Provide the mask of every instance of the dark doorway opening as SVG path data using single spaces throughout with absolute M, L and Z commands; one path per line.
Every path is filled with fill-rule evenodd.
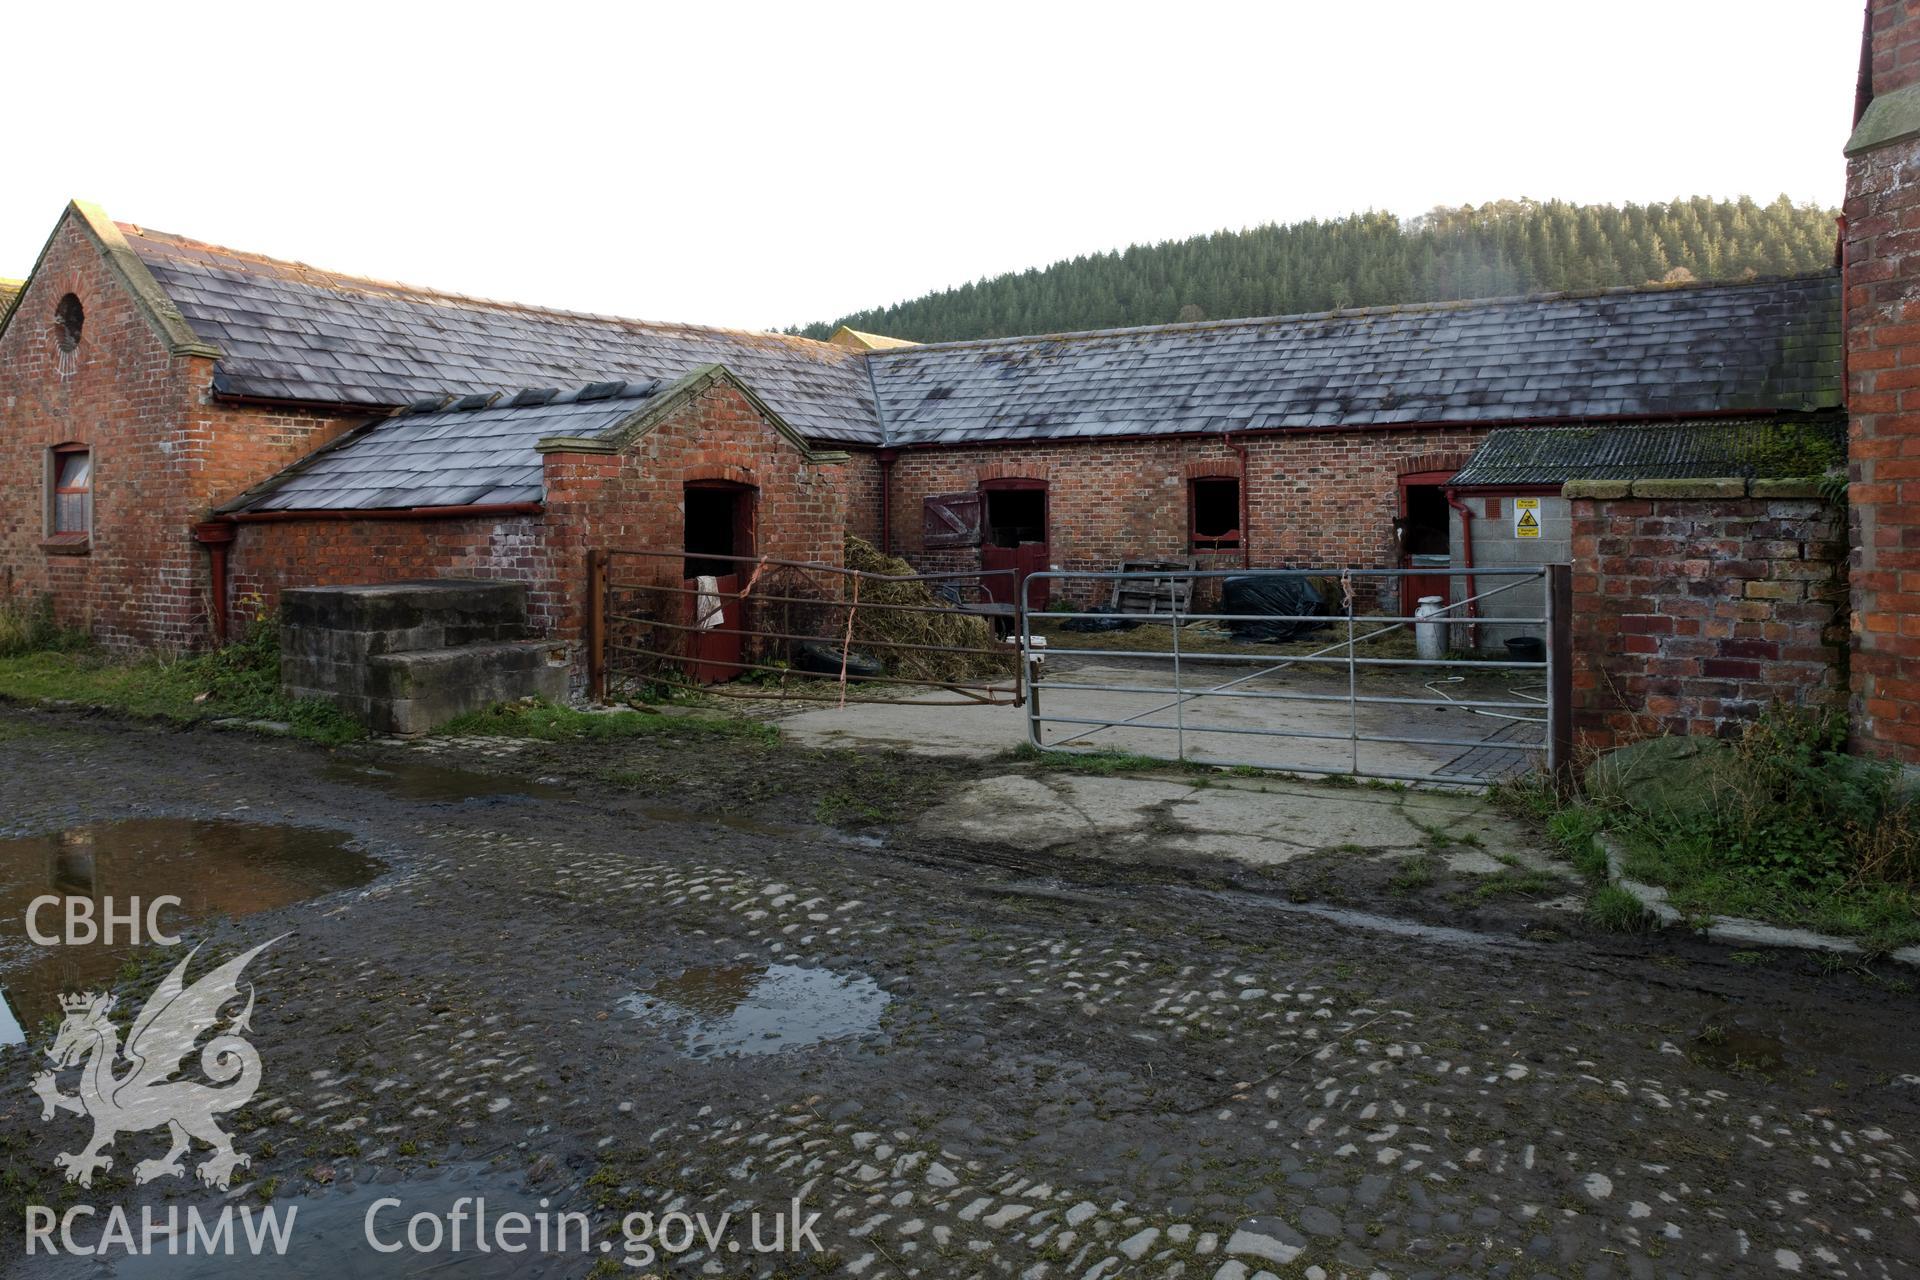
M 1447 500 L 1445 482 L 1451 478 L 1451 472 L 1414 473 L 1401 478 L 1398 526 L 1401 568 L 1416 571 L 1401 578 L 1400 608 L 1404 617 L 1413 615 L 1421 598 L 1435 595 L 1446 601 L 1450 590 L 1448 568 L 1451 562 L 1451 509 Z
M 985 527 L 981 556 L 982 570 L 1013 570 L 1012 575 L 985 578 L 984 586 L 991 601 L 1015 606 L 1021 598 L 1020 587 L 1030 573 L 1045 571 L 1049 566 L 1047 486 L 1044 480 L 996 480 L 983 482 Z M 1033 589 L 1028 602 L 1035 610 L 1047 606 L 1049 581 L 1043 578 Z
M 695 682 L 710 683 L 733 678 L 744 672 L 744 602 L 738 598 L 746 566 L 738 561 L 718 557 L 753 557 L 755 491 L 751 486 L 719 481 L 687 482 L 683 494 L 685 560 L 683 574 L 687 606 L 689 675 Z
M 689 482 L 684 490 L 684 548 L 687 558 L 684 576 L 732 574 L 738 567 L 737 563 L 708 557 L 752 555 L 752 519 L 754 490 L 749 486 L 719 482 Z

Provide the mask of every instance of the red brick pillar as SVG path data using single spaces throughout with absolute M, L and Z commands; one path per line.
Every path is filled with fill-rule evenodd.
M 1900 0 L 1874 0 L 1869 11 L 1868 64 L 1861 95 L 1866 107 L 1847 146 L 1845 323 L 1850 417 L 1852 593 L 1851 719 L 1856 749 L 1920 764 L 1920 557 L 1920 8 Z

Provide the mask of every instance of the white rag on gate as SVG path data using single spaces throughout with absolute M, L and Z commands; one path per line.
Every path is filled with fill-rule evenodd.
M 716 575 L 701 575 L 696 578 L 696 615 L 694 625 L 700 629 L 717 629 L 723 626 L 723 606 Z

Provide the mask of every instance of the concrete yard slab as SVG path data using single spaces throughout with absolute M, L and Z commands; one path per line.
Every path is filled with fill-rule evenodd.
M 1042 740 L 1047 746 L 1170 757 L 1223 764 L 1247 764 L 1277 771 L 1395 776 L 1468 786 L 1525 770 L 1539 755 L 1512 737 L 1515 723 L 1457 707 L 1362 703 L 1355 712 L 1345 701 L 1345 677 L 1295 669 L 1261 675 L 1218 663 L 1185 672 L 1178 708 L 1169 673 L 1154 667 L 1080 664 L 1049 669 L 1039 700 L 1044 715 L 1113 723 L 1108 726 L 1042 721 Z M 991 758 L 1030 740 L 1027 707 L 954 704 L 953 693 L 932 691 L 910 702 L 881 704 L 854 702 L 799 712 L 780 720 L 782 731 L 800 744 L 818 747 L 894 749 L 937 756 Z M 1446 696 L 1425 684 L 1423 672 L 1369 673 L 1365 694 L 1434 701 Z M 1520 675 L 1476 675 L 1471 688 L 1450 686 L 1455 697 L 1504 698 Z M 1326 696 L 1332 701 L 1300 701 L 1269 697 L 1196 696 L 1206 690 L 1235 680 L 1241 693 Z M 1344 737 L 1352 731 L 1386 741 L 1361 742 L 1357 751 Z M 1307 736 L 1277 737 L 1245 731 L 1280 729 Z M 1405 738 L 1451 740 L 1456 746 L 1409 742 Z M 1102 686 L 1150 688 L 1151 692 L 1117 692 Z M 1178 734 L 1160 726 L 1176 724 L 1196 726 Z
M 1121 776 L 1004 774 L 981 779 L 919 817 L 914 825 L 917 835 L 1044 850 L 1086 845 L 1089 852 L 1139 856 L 1186 855 L 1229 858 L 1258 866 L 1278 866 L 1308 854 L 1329 853 L 1365 857 L 1407 858 L 1430 851 L 1439 852 L 1450 871 L 1485 876 L 1518 867 L 1572 877 L 1572 871 L 1544 854 L 1524 827 L 1494 810 L 1485 798 L 1324 785 L 1286 780 L 1211 780 L 1207 783 Z

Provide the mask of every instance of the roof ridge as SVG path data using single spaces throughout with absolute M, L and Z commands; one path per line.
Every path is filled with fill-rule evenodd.
M 1719 289 L 1738 289 L 1839 278 L 1838 269 L 1829 267 L 1810 272 L 1761 275 L 1739 280 L 1695 281 L 1542 292 L 1484 298 L 1384 304 L 1300 313 L 1197 321 L 937 342 L 863 352 L 869 361 L 907 357 L 920 353 L 1033 342 L 1083 340 L 1135 335 L 1297 323 L 1330 319 L 1445 312 L 1619 296 L 1683 293 Z
M 449 304 L 655 329 L 671 329 L 776 340 L 798 349 L 839 359 L 856 359 L 867 353 L 773 330 L 761 330 L 678 321 L 660 321 L 482 297 L 432 287 L 335 271 L 296 260 L 248 251 L 125 222 L 116 223 L 126 236 L 155 244 L 224 255 L 245 263 L 254 262 L 282 269 L 315 288 L 338 288 L 342 291 L 401 295 L 420 302 Z

